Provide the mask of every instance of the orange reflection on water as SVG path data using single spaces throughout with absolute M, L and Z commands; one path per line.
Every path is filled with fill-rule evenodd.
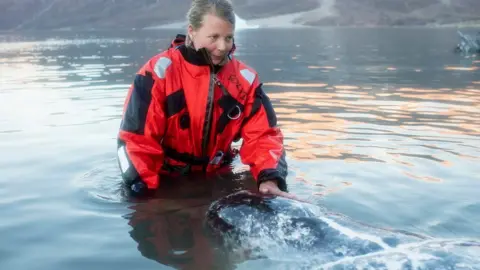
M 397 91 L 406 92 L 424 93 L 437 93 L 442 91 L 439 89 L 427 89 L 411 88 L 403 87 L 398 89 L 397 90 Z
M 337 68 L 334 66 L 315 66 L 311 65 L 306 67 L 309 69 L 322 69 L 333 70 Z
M 292 132 L 300 132 L 304 137 L 314 131 L 324 131 L 328 130 L 332 131 L 343 131 L 346 125 L 347 121 L 337 118 L 329 118 L 318 114 L 314 114 L 311 119 L 305 118 L 302 119 L 312 121 L 318 121 L 318 119 L 326 119 L 320 122 L 306 122 L 284 121 L 285 117 L 284 119 L 283 115 L 278 117 L 280 118 L 279 124 L 285 129 Z M 321 138 L 323 139 L 327 138 L 331 135 L 326 136 L 324 135 L 314 135 L 317 140 Z M 285 118 L 288 119 L 297 119 L 294 117 Z M 298 120 L 302 120 L 299 117 Z
M 316 185 L 319 187 L 325 189 L 322 191 L 313 193 L 313 195 L 321 196 L 325 196 L 333 193 L 338 192 L 344 189 L 353 185 L 351 182 L 344 181 L 342 182 L 341 182 L 336 186 L 328 188 L 327 186 L 321 185 Z
M 341 88 L 337 88 L 339 89 L 335 92 L 341 94 L 346 94 L 359 95 L 364 96 L 361 98 L 368 98 L 366 97 L 370 94 L 367 92 L 360 91 L 346 90 L 342 90 Z
M 480 157 L 470 155 L 464 154 L 459 154 L 458 156 L 464 159 L 468 159 L 478 161 L 476 160 L 480 160 Z
M 278 112 L 279 125 L 285 132 L 286 139 L 288 142 L 286 147 L 288 151 L 288 155 L 293 158 L 299 160 L 320 160 L 341 159 L 350 162 L 354 162 L 358 160 L 354 155 L 347 145 L 336 144 L 332 145 L 325 145 L 326 142 L 335 142 L 339 138 L 339 134 L 343 133 L 348 125 L 351 125 L 353 121 L 346 120 L 336 116 L 335 114 L 327 112 L 322 113 L 316 112 L 314 108 L 327 108 L 332 107 L 348 109 L 350 107 L 355 109 L 355 105 L 349 105 L 347 101 L 339 98 L 339 94 L 334 93 L 314 92 L 288 92 L 286 93 L 273 93 L 270 95 L 273 100 L 279 103 L 276 107 Z M 292 112 L 288 113 L 292 106 L 313 106 L 304 112 Z
M 346 85 L 337 85 L 339 86 L 334 86 L 335 89 L 350 90 L 356 90 L 360 88 L 358 86 Z
M 325 87 L 328 85 L 324 83 L 291 83 L 273 82 L 267 82 L 263 83 L 264 86 L 268 86 L 287 87 L 292 87 L 296 88 L 296 87 L 300 88 L 307 87 Z
M 281 107 L 277 108 L 275 110 L 277 114 L 287 114 L 291 113 L 293 114 L 298 112 L 298 110 L 296 109 Z
M 406 161 L 404 161 L 400 159 L 392 158 L 392 162 L 393 160 L 395 164 L 396 163 L 406 166 L 410 167 L 414 167 L 415 166 L 411 163 Z
M 419 141 L 434 141 L 443 137 L 450 138 L 457 136 L 480 136 L 480 111 L 478 106 L 480 99 L 479 89 L 467 89 L 442 88 L 434 89 L 408 87 L 385 89 L 369 86 L 341 85 L 316 89 L 309 92 L 299 92 L 298 88 L 309 84 L 300 84 L 270 83 L 269 86 L 280 85 L 289 92 L 273 93 L 269 94 L 275 106 L 280 126 L 284 132 L 288 157 L 299 160 L 340 160 L 346 163 L 371 162 L 381 162 L 397 164 L 414 168 L 415 163 L 410 160 L 417 158 L 425 159 L 443 166 L 451 166 L 459 162 L 440 156 L 442 152 L 460 159 L 468 156 L 472 159 L 477 159 L 474 154 L 451 152 L 440 147 L 435 154 L 425 154 L 422 148 L 408 148 L 413 155 L 395 153 L 391 150 L 401 146 L 401 142 L 411 137 Z M 426 181 L 435 182 L 435 178 L 417 177 Z
M 415 175 L 411 173 L 407 172 L 403 172 L 406 176 L 410 177 L 410 178 L 422 181 L 433 183 L 440 183 L 444 181 L 441 179 L 429 176 L 421 176 Z
M 443 165 L 447 167 L 451 167 L 452 166 L 452 162 L 448 161 L 446 161 L 446 160 L 442 162 Z
M 480 102 L 480 96 L 472 93 L 472 92 L 476 92 L 475 89 L 465 89 L 453 91 L 442 91 L 438 89 L 420 89 L 404 88 L 400 88 L 394 95 L 400 96 L 403 98 L 418 99 L 423 100 L 434 101 L 438 102 L 439 101 L 454 101 L 458 102 L 459 101 L 471 103 L 469 102 Z M 403 92 L 413 92 L 411 93 L 401 93 Z M 420 96 L 419 93 L 424 93 Z
M 447 66 L 443 69 L 447 70 L 464 71 L 474 71 L 478 70 L 478 67 L 457 67 Z
M 297 181 L 302 182 L 306 184 L 311 185 L 312 185 L 313 187 L 314 183 L 306 179 L 304 179 L 306 178 L 302 176 L 298 176 L 294 179 Z
M 398 119 L 411 119 L 411 116 L 404 114 L 392 114 L 388 116 L 391 117 Z

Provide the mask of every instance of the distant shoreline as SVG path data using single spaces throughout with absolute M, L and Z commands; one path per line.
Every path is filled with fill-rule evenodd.
M 447 27 L 466 28 L 472 28 L 470 27 L 476 28 L 480 28 L 480 21 L 465 21 L 465 22 L 450 24 L 432 24 L 432 27 L 437 27 L 441 28 L 443 27 L 447 28 Z M 427 26 L 429 26 L 428 24 Z
M 252 28 L 256 29 L 261 28 L 289 28 L 308 27 L 294 23 L 294 20 L 301 15 L 307 12 L 298 12 L 300 13 L 295 13 L 270 17 L 258 19 L 249 20 L 246 22 L 248 27 L 244 28 L 247 29 Z M 186 28 L 187 24 L 187 21 L 180 21 L 167 24 L 156 25 L 142 28 L 146 30 L 167 29 L 175 29 Z
M 476 24 L 467 25 L 459 24 L 448 24 L 442 25 L 440 24 L 436 25 L 432 24 L 424 25 L 391 25 L 393 26 L 385 25 L 363 25 L 331 26 L 319 26 L 303 25 L 299 24 L 290 26 L 284 25 L 277 25 L 273 26 L 269 25 L 265 26 L 261 25 L 260 27 L 250 29 L 290 29 L 294 28 L 317 29 L 335 29 L 333 28 L 342 29 L 381 29 L 412 29 L 416 28 L 419 29 L 423 28 L 427 29 L 444 28 L 478 28 L 480 32 L 480 23 Z M 186 29 L 186 23 L 174 23 L 170 24 L 160 25 L 136 29 L 139 30 L 151 30 L 174 29 Z M 249 30 L 247 28 L 240 30 Z
M 300 12 L 288 14 L 273 16 L 265 18 L 255 19 L 250 20 L 246 21 L 249 26 L 254 29 L 263 28 L 315 28 L 315 26 L 311 26 L 295 23 L 295 21 L 311 11 L 306 12 Z M 188 25 L 186 21 L 181 21 L 168 24 L 156 25 L 142 28 L 146 30 L 165 29 L 173 29 L 184 28 Z M 249 27 L 244 28 L 249 30 Z
M 336 25 L 328 26 L 323 25 L 321 26 L 317 26 L 297 24 L 291 25 L 261 25 L 256 28 L 250 28 L 253 29 L 289 29 L 293 28 L 318 29 L 328 29 L 332 28 L 345 29 L 351 28 L 364 29 L 383 29 L 388 28 L 395 29 L 422 28 L 479 28 L 480 31 L 480 23 L 476 24 L 437 24 L 415 25 L 357 25 L 335 26 Z M 174 29 L 186 29 L 186 24 L 182 22 L 178 23 L 159 25 L 136 29 L 139 30 L 151 30 Z
M 445 28 L 462 29 L 471 28 L 480 30 L 480 21 L 470 22 L 466 22 L 451 24 L 436 24 L 414 25 L 350 25 L 340 26 L 330 25 L 332 26 L 324 25 L 319 26 L 298 24 L 288 20 L 283 21 L 270 18 L 265 18 L 261 19 L 257 19 L 248 21 L 248 24 L 253 26 L 250 28 L 240 28 L 237 30 L 264 29 L 420 29 L 424 28 L 437 29 Z M 70 27 L 51 29 L 35 29 L 13 30 L 0 30 L 0 33 L 38 32 L 56 31 L 57 32 L 69 32 L 80 31 L 84 32 L 97 31 L 137 31 L 152 30 L 175 29 L 186 29 L 187 23 L 185 22 L 174 22 L 174 23 L 155 25 L 142 28 L 84 28 Z M 281 15 L 285 17 L 289 15 Z M 278 18 L 276 16 L 272 18 Z
M 348 25 L 344 26 L 328 25 L 307 25 L 302 23 L 305 19 L 314 15 L 317 16 L 322 13 L 321 9 L 315 9 L 313 10 L 300 12 L 274 16 L 264 18 L 248 20 L 247 24 L 252 26 L 254 28 L 266 29 L 271 28 L 281 28 L 279 29 L 288 28 L 286 29 L 293 28 L 480 28 L 480 20 L 459 22 L 460 23 L 452 23 L 445 24 L 431 23 L 420 25 Z M 168 29 L 184 29 L 187 25 L 187 21 L 180 21 L 167 24 L 156 25 L 143 28 L 145 30 Z
M 473 29 L 478 32 L 480 29 L 480 24 L 470 25 L 452 25 L 419 25 L 397 26 L 354 26 L 356 25 L 348 26 L 307 26 L 303 25 L 287 26 L 261 26 L 257 28 L 253 28 L 237 29 L 240 30 L 277 29 Z M 37 32 L 76 32 L 115 31 L 144 31 L 167 30 L 185 29 L 187 27 L 182 24 L 167 24 L 165 25 L 161 25 L 142 28 L 88 28 L 90 29 L 79 28 L 46 29 L 36 29 L 14 30 L 0 30 L 0 33 L 4 34 L 8 33 Z

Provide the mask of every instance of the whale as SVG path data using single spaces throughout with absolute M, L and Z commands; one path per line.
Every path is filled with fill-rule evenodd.
M 440 239 L 407 231 L 379 228 L 362 223 L 315 205 L 275 196 L 268 196 L 250 191 L 242 190 L 221 198 L 211 203 L 205 215 L 204 228 L 209 237 L 233 260 L 242 261 L 245 268 L 277 269 L 280 264 L 288 269 L 480 269 L 480 241 L 476 239 Z

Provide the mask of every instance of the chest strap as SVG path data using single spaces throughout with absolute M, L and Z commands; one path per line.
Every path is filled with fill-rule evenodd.
M 166 157 L 185 163 L 189 165 L 195 165 L 193 166 L 200 165 L 207 165 L 210 161 L 209 157 L 198 157 L 188 153 L 181 153 L 172 148 L 164 146 L 163 148 L 165 153 Z

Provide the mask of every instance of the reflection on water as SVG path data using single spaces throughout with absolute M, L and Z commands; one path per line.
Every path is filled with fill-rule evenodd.
M 269 83 L 265 86 L 283 87 L 282 92 L 270 94 L 278 115 L 280 125 L 285 132 L 287 149 L 290 158 L 300 161 L 342 160 L 345 164 L 370 162 L 391 164 L 404 168 L 401 173 L 411 179 L 432 183 L 440 183 L 444 181 L 441 177 L 415 172 L 415 159 L 424 159 L 448 168 L 455 164 L 470 160 L 474 163 L 480 162 L 479 150 L 480 120 L 480 90 L 471 88 L 459 89 L 424 89 L 408 87 L 382 89 L 374 86 L 357 86 L 317 84 Z M 348 181 L 340 181 L 328 186 L 322 186 L 322 190 L 313 192 L 313 195 L 326 195 L 343 189 L 353 184 Z M 308 186 L 319 185 L 316 180 L 309 184 L 301 174 L 296 179 L 303 182 Z M 301 92 L 305 88 L 310 88 L 311 92 Z
M 287 87 L 280 93 L 272 93 L 270 96 L 274 102 L 281 126 L 287 135 L 287 148 L 291 157 L 299 160 L 340 159 L 349 162 L 371 161 L 392 163 L 411 164 L 407 161 L 411 157 L 426 158 L 448 166 L 460 158 L 480 159 L 474 155 L 467 155 L 468 151 L 452 150 L 464 148 L 465 139 L 473 141 L 470 147 L 478 150 L 477 144 L 480 133 L 480 111 L 478 105 L 480 101 L 480 89 L 430 89 L 402 88 L 380 89 L 372 87 L 348 86 L 336 86 L 320 89 L 327 84 L 314 84 L 296 85 L 292 83 L 267 83 L 263 85 Z M 424 155 L 422 149 L 429 146 L 425 141 L 437 139 L 448 139 L 457 144 L 446 149 L 433 146 L 440 153 L 448 153 L 453 155 L 450 160 L 432 155 Z M 412 144 L 418 146 L 419 152 L 401 153 L 393 147 L 384 147 L 390 141 L 395 141 L 395 145 Z M 321 87 L 314 92 L 300 92 L 303 87 Z M 370 149 L 371 154 L 365 153 Z
M 284 132 L 289 166 L 289 191 L 316 204 L 366 223 L 442 237 L 459 238 L 479 235 L 480 205 L 477 195 L 480 185 L 479 161 L 480 157 L 480 75 L 478 58 L 466 58 L 452 54 L 448 30 L 398 30 L 394 33 L 386 30 L 300 30 L 293 32 L 259 30 L 241 32 L 238 37 L 238 57 L 257 69 L 278 115 L 279 124 Z M 236 161 L 232 175 L 194 181 L 176 188 L 165 188 L 158 198 L 147 202 L 127 202 L 120 194 L 118 186 L 119 179 L 114 149 L 124 97 L 135 73 L 146 59 L 166 47 L 176 32 L 139 32 L 0 34 L 0 166 L 3 176 L 0 180 L 0 213 L 5 219 L 1 222 L 0 269 L 20 269 L 31 260 L 37 269 L 132 269 L 156 269 L 160 266 L 198 265 L 202 266 L 231 264 L 200 235 L 202 214 L 210 201 L 253 183 L 245 174 L 247 168 Z M 195 243 L 195 257 L 190 252 L 192 238 Z M 258 261 L 246 261 L 245 265 L 263 265 Z M 46 247 L 48 255 L 40 255 L 37 251 Z M 389 255 L 385 262 L 399 263 L 394 259 Z M 282 263 L 271 263 L 275 268 Z
M 132 207 L 133 213 L 128 224 L 133 228 L 130 232 L 132 239 L 138 242 L 138 249 L 145 257 L 156 261 L 163 265 L 167 265 L 179 269 L 220 269 L 218 266 L 214 268 L 214 263 L 218 263 L 219 260 L 214 258 L 214 253 L 208 240 L 203 236 L 202 227 L 203 217 L 208 207 L 206 200 L 198 202 L 196 199 L 187 199 L 182 201 L 182 205 L 176 205 L 178 209 L 174 210 L 166 210 L 173 201 L 163 200 L 159 199 L 143 204 L 139 204 Z
M 309 66 L 306 68 L 313 69 L 325 69 L 329 70 L 332 69 L 332 70 L 337 68 L 333 66 Z
M 138 244 L 137 248 L 145 257 L 176 269 L 233 269 L 232 263 L 218 247 L 205 231 L 205 216 L 211 202 L 241 189 L 254 190 L 255 186 L 251 180 L 245 173 L 237 174 L 227 171 L 219 175 L 213 176 L 206 181 L 200 177 L 195 177 L 180 179 L 164 179 L 161 184 L 159 192 L 152 199 L 134 204 L 129 207 L 132 211 L 126 217 L 131 228 L 130 235 L 134 241 Z
M 91 39 L 57 40 L 53 39 L 42 42 L 21 42 L 9 43 L 0 50 L 0 57 L 2 61 L 2 87 L 0 104 L 5 116 L 16 120 L 0 127 L 0 132 L 18 125 L 18 130 L 33 129 L 41 129 L 60 126 L 93 124 L 118 119 L 124 96 L 124 91 L 129 85 L 130 72 L 125 72 L 125 68 L 131 68 L 136 63 L 123 53 L 121 47 L 132 42 L 121 39 Z M 25 108 L 21 110 L 16 109 L 20 103 Z
M 472 66 L 474 67 L 453 67 L 447 66 L 446 65 L 445 70 L 449 70 L 464 71 L 473 71 L 478 70 L 478 67 Z
M 271 82 L 266 82 L 262 84 L 266 86 L 289 87 L 324 87 L 328 84 L 317 83 L 315 84 L 309 83 L 289 83 Z

